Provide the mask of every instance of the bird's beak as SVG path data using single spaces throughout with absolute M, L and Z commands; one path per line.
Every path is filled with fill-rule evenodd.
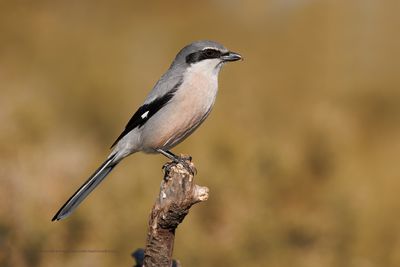
M 239 54 L 234 52 L 228 51 L 230 52 L 224 53 L 221 57 L 221 59 L 224 61 L 235 61 L 243 59 L 241 58 L 243 57 Z

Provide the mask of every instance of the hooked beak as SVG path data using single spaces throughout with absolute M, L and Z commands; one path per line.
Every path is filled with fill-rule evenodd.
M 221 57 L 221 58 L 224 62 L 233 61 L 242 60 L 242 56 L 239 54 L 234 52 L 228 51 L 230 52 L 224 53 Z

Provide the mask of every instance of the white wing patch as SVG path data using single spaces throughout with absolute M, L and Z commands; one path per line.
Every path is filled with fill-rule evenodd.
M 150 111 L 147 111 L 141 115 L 141 118 L 144 119 L 146 118 L 149 112 Z

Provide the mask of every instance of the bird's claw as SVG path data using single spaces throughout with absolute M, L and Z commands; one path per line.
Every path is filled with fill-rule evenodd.
M 184 160 L 182 161 L 187 161 L 192 162 L 192 156 L 183 154 L 182 153 L 179 157 L 179 159 Z
M 193 175 L 197 174 L 197 170 L 192 162 L 192 157 L 189 155 L 181 154 L 176 160 L 176 162 L 182 164 L 183 167 L 190 172 L 191 175 Z
M 165 163 L 162 167 L 163 172 L 164 170 L 164 180 L 167 181 L 169 180 L 169 175 L 173 162 L 169 162 Z
M 182 155 L 180 156 L 175 158 L 172 162 L 168 162 L 163 165 L 162 168 L 164 170 L 165 174 L 164 179 L 168 180 L 168 175 L 170 171 L 170 169 L 173 165 L 174 163 L 177 164 L 181 164 L 183 168 L 184 168 L 192 175 L 193 175 L 197 174 L 197 170 L 192 162 L 192 157 L 187 155 Z
M 195 169 L 192 163 L 191 165 L 191 162 L 187 162 L 187 161 L 183 159 L 180 159 L 176 161 L 177 164 L 181 164 L 186 170 L 190 172 L 191 175 L 195 175 L 196 170 Z

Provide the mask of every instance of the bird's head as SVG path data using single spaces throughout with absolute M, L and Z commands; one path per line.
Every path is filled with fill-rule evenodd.
M 197 67 L 213 69 L 218 71 L 224 63 L 229 62 L 237 61 L 242 59 L 241 55 L 237 53 L 230 51 L 222 45 L 213 41 L 203 40 L 194 42 L 184 47 L 177 55 L 172 65 L 172 66 L 177 65 L 189 67 Z

